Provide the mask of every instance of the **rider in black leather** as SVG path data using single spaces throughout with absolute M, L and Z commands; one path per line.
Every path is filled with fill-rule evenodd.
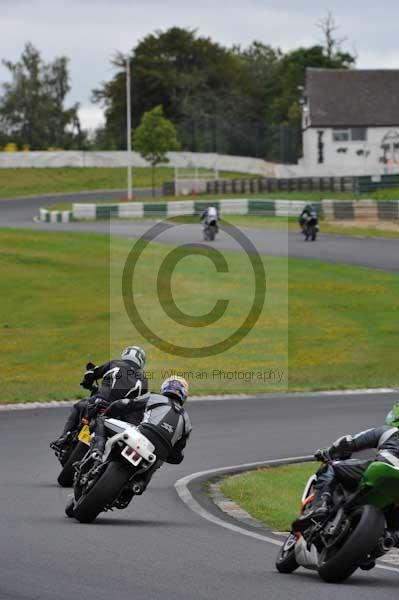
M 314 485 L 315 497 L 312 503 L 311 511 L 300 517 L 295 522 L 295 528 L 299 529 L 313 520 L 322 520 L 328 515 L 331 502 L 331 495 L 337 482 L 342 483 L 346 489 L 355 489 L 359 483 L 365 470 L 374 461 L 382 461 L 399 469 L 399 422 L 390 421 L 388 425 L 370 429 L 359 433 L 354 436 L 348 435 L 341 437 L 333 443 L 331 447 L 318 450 L 315 454 L 316 459 L 326 461 L 317 474 L 317 479 Z M 389 529 L 395 530 L 396 539 L 399 545 L 399 509 L 397 508 L 387 514 L 387 524 Z M 373 460 L 351 459 L 352 453 L 367 449 L 376 449 L 377 453 Z
M 123 351 L 120 359 L 112 360 L 87 370 L 80 385 L 87 389 L 92 389 L 94 381 L 102 379 L 102 384 L 95 394 L 74 404 L 59 438 L 50 444 L 52 449 L 62 450 L 69 438 L 77 429 L 83 416 L 88 412 L 92 411 L 94 407 L 102 403 L 102 409 L 114 401 L 123 398 L 134 398 L 148 392 L 148 382 L 142 370 L 145 363 L 145 351 L 135 346 L 130 346 Z M 136 423 L 140 423 L 142 415 L 137 414 Z
M 315 206 L 312 204 L 307 204 L 303 209 L 300 215 L 299 219 L 299 223 L 302 229 L 304 225 L 309 217 L 313 216 L 317 219 L 317 212 Z

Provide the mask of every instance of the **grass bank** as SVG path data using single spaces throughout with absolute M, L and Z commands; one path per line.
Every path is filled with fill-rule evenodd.
M 125 189 L 127 184 L 127 168 L 93 168 L 89 167 L 85 168 L 68 167 L 66 168 L 34 168 L 0 169 L 0 199 L 10 199 L 18 197 L 46 194 L 99 190 Z M 133 184 L 135 188 L 152 188 L 151 168 L 138 167 L 133 169 Z M 156 171 L 155 187 L 160 187 L 164 181 L 174 181 L 174 169 L 169 167 L 159 167 Z M 237 172 L 220 172 L 220 178 L 247 178 L 254 176 Z
M 126 189 L 126 168 L 87 167 L 83 168 L 71 167 L 63 168 L 34 168 L 0 169 L 0 199 L 9 199 L 26 196 L 99 190 Z M 312 201 L 321 200 L 325 198 L 338 199 L 368 198 L 386 200 L 399 199 L 399 188 L 377 190 L 372 193 L 356 195 L 351 192 L 282 191 L 276 192 L 253 194 L 232 193 L 217 195 L 200 195 L 201 199 L 244 197 L 259 198 L 286 199 Z M 133 185 L 137 188 L 152 188 L 151 169 L 144 167 L 133 168 Z M 156 171 L 156 188 L 166 181 L 174 181 L 174 169 L 169 167 L 159 167 Z M 220 171 L 218 176 L 222 179 L 244 178 L 248 179 L 257 177 L 256 175 L 237 172 Z M 179 198 L 168 197 L 161 200 L 174 200 Z M 186 195 L 180 199 L 187 199 Z
M 237 503 L 253 517 L 269 525 L 276 530 L 289 531 L 292 522 L 299 512 L 301 497 L 306 480 L 317 470 L 319 463 L 304 463 L 304 464 L 265 468 L 229 477 L 223 480 L 221 488 L 223 495 Z
M 81 392 L 78 384 L 83 365 L 89 360 L 98 362 L 118 353 L 123 346 L 133 342 L 144 346 L 148 351 L 148 373 L 154 389 L 171 368 L 187 372 L 193 393 L 282 391 L 288 387 L 293 390 L 391 386 L 399 384 L 397 365 L 399 290 L 399 277 L 394 274 L 347 266 L 291 259 L 288 264 L 285 259 L 263 257 L 267 277 L 266 303 L 256 326 L 238 345 L 218 355 L 199 358 L 176 356 L 157 349 L 152 338 L 145 339 L 126 316 L 121 293 L 122 271 L 132 244 L 126 239 L 113 239 L 111 247 L 108 237 L 97 235 L 0 230 L 0 240 L 2 293 L 0 299 L 0 355 L 2 362 L 2 385 L 0 389 L 0 402 L 76 398 Z M 134 284 L 135 300 L 140 313 L 155 334 L 180 345 L 195 346 L 209 345 L 232 333 L 243 320 L 252 302 L 253 280 L 246 256 L 232 252 L 222 252 L 229 266 L 229 273 L 218 273 L 207 256 L 188 256 L 179 261 L 171 277 L 172 296 L 181 311 L 198 317 L 212 310 L 218 297 L 231 301 L 223 318 L 210 327 L 180 325 L 167 317 L 158 300 L 157 289 L 158 267 L 173 248 L 152 243 L 146 250 L 137 268 Z M 166 295 L 161 299 L 168 309 L 173 309 L 171 298 Z M 276 373 L 283 370 L 283 379 L 279 383 Z M 267 373 L 262 380 L 257 373 Z

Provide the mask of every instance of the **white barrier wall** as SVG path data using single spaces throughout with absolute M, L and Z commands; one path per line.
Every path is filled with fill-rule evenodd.
M 0 168 L 4 168 L 89 167 L 128 167 L 128 155 L 126 151 L 106 152 L 85 152 L 73 151 L 35 152 L 0 152 Z M 275 165 L 262 159 L 214 154 L 212 153 L 169 152 L 168 156 L 169 162 L 163 166 L 178 167 L 191 167 L 195 166 L 199 168 L 215 169 L 221 171 L 234 171 L 255 174 L 265 177 L 275 177 Z M 137 152 L 132 152 L 132 167 L 150 166 Z

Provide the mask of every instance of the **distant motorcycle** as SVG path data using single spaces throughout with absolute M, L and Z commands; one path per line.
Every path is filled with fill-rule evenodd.
M 313 212 L 309 215 L 304 217 L 302 223 L 301 222 L 302 231 L 305 237 L 305 241 L 312 240 L 310 241 L 315 241 L 319 230 L 317 213 Z
M 389 552 L 398 542 L 396 535 L 385 528 L 385 512 L 393 505 L 399 504 L 399 469 L 383 462 L 372 462 L 365 471 L 361 482 L 356 490 L 350 492 L 339 483 L 334 490 L 332 507 L 324 522 L 312 520 L 299 531 L 293 529 L 286 539 L 277 556 L 276 565 L 277 570 L 282 573 L 291 573 L 301 566 L 307 569 L 316 570 L 321 578 L 326 582 L 335 583 L 341 582 L 349 577 L 358 569 L 369 570 L 375 566 L 375 559 Z M 310 510 L 313 497 L 313 487 L 316 477 L 312 476 L 306 484 L 302 498 L 301 514 L 305 515 Z
M 203 233 L 204 231 L 204 240 L 207 241 L 214 241 L 216 236 L 216 234 L 218 231 L 218 227 L 217 222 L 214 220 L 207 223 L 206 224 L 205 223 Z
M 145 486 L 143 474 L 155 465 L 157 459 L 154 453 L 154 446 L 137 428 L 129 423 L 113 418 L 105 418 L 104 422 L 106 433 L 108 438 L 106 444 L 102 462 L 97 466 L 90 453 L 77 465 L 74 482 L 74 496 L 68 503 L 65 510 L 67 516 L 76 518 L 80 523 L 92 523 L 102 511 L 126 508 L 134 496 L 142 493 Z

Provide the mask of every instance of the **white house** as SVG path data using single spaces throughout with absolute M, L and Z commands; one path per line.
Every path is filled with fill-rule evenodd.
M 303 95 L 303 157 L 299 160 L 298 171 L 305 175 L 373 175 L 399 172 L 399 70 L 367 70 L 319 69 L 309 68 L 306 72 L 306 80 Z

